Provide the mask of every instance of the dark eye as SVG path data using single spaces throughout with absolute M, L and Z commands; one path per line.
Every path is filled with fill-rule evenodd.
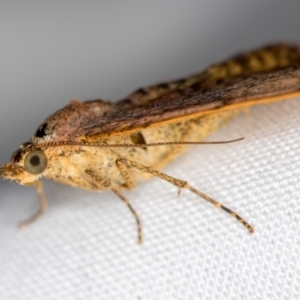
M 39 150 L 35 150 L 30 152 L 26 155 L 24 163 L 24 170 L 32 174 L 39 174 L 41 173 L 46 169 L 47 165 L 47 158 L 43 151 Z
M 22 151 L 19 149 L 17 150 L 12 154 L 11 158 L 11 162 L 16 163 L 17 163 L 21 160 L 22 156 Z

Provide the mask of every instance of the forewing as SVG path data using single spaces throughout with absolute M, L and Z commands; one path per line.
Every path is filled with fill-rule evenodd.
M 300 95 L 300 66 L 296 66 L 277 71 L 244 77 L 232 78 L 205 90 L 197 90 L 197 86 L 182 91 L 174 92 L 159 98 L 151 103 L 140 106 L 128 105 L 121 102 L 116 105 L 118 109 L 115 114 L 105 117 L 89 130 L 88 135 L 90 136 L 99 134 L 104 136 L 120 134 L 126 132 L 132 132 L 143 128 L 194 117 L 217 112 L 224 110 L 254 105 L 276 101 Z
M 215 65 L 200 73 L 187 78 L 140 89 L 135 92 L 125 99 L 115 103 L 99 100 L 82 102 L 75 100 L 65 107 L 46 119 L 39 127 L 32 139 L 32 143 L 39 143 L 59 141 L 71 141 L 75 142 L 88 141 L 99 141 L 108 137 L 138 131 L 144 128 L 215 112 L 236 107 L 247 106 L 279 100 L 298 95 L 300 91 L 300 55 L 299 46 L 279 44 L 238 55 L 222 63 Z

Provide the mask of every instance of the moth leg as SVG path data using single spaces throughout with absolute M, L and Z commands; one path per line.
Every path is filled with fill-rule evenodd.
M 136 187 L 136 182 L 133 177 L 128 170 L 128 167 L 118 159 L 117 159 L 115 163 L 123 178 L 125 182 L 124 187 L 129 188 L 127 189 L 132 189 Z
M 166 181 L 167 181 L 176 186 L 181 190 L 183 188 L 189 189 L 191 191 L 218 208 L 220 208 L 231 215 L 233 217 L 237 219 L 242 225 L 246 227 L 249 232 L 252 233 L 254 232 L 254 228 L 249 224 L 241 217 L 236 213 L 215 200 L 211 198 L 207 195 L 201 192 L 192 186 L 186 181 L 178 179 L 161 172 L 150 167 L 145 166 L 130 160 L 124 158 L 120 158 L 118 163 L 122 163 L 128 167 L 135 168 L 141 171 L 149 173 Z
M 128 207 L 131 212 L 134 216 L 136 220 L 138 232 L 138 243 L 141 244 L 143 243 L 143 235 L 142 224 L 138 214 L 132 206 L 129 201 L 129 200 L 124 197 L 117 189 L 113 188 L 110 181 L 99 176 L 93 171 L 88 169 L 89 170 L 85 170 L 85 173 L 92 182 L 94 186 L 100 188 L 100 187 L 104 187 L 108 189 L 111 189 Z
M 23 228 L 33 223 L 37 220 L 47 211 L 48 207 L 47 201 L 43 192 L 43 186 L 42 181 L 38 180 L 32 184 L 36 190 L 36 191 L 38 195 L 40 208 L 39 209 L 33 216 L 26 220 L 21 222 L 18 224 L 18 228 Z

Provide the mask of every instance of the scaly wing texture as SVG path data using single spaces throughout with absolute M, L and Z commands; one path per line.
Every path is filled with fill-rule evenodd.
M 97 100 L 82 102 L 74 100 L 68 105 L 47 118 L 39 128 L 32 139 L 32 143 L 43 143 L 47 141 L 98 141 L 107 137 L 137 131 L 146 127 L 155 126 L 168 122 L 173 122 L 178 120 L 238 107 L 247 106 L 279 100 L 296 95 L 300 92 L 300 52 L 299 47 L 292 45 L 278 44 L 236 56 L 222 63 L 215 65 L 200 73 L 184 79 L 140 89 L 135 92 L 125 99 L 115 103 L 106 102 L 101 100 Z

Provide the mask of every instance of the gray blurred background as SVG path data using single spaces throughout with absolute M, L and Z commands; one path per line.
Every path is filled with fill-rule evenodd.
M 1 144 L 0 163 L 5 163 L 20 143 L 28 139 L 38 126 L 47 116 L 68 103 L 71 98 L 90 99 L 99 98 L 116 100 L 125 96 L 138 87 L 195 73 L 205 67 L 240 51 L 275 41 L 300 41 L 299 30 L 300 1 L 223 0 L 173 1 L 2 1 L 0 3 L 0 36 L 1 40 L 0 55 L 0 138 Z

